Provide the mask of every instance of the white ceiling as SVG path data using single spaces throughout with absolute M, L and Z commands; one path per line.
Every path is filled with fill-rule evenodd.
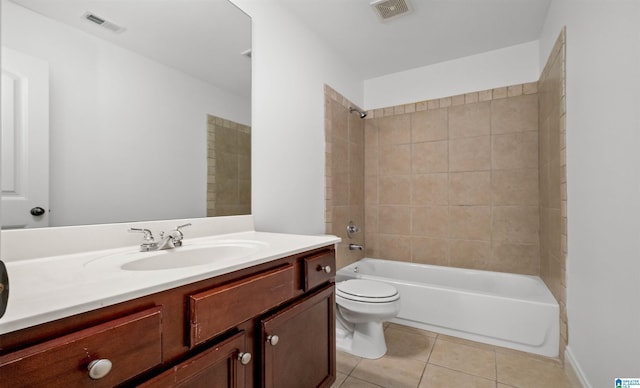
M 249 97 L 251 86 L 250 73 L 250 59 L 240 54 L 251 47 L 251 19 L 231 3 L 223 0 L 10 0 L 16 3 L 48 17 L 62 22 L 141 54 L 147 57 L 175 68 L 240 96 Z M 116 34 L 82 18 L 86 10 L 127 29 L 123 33 Z
M 337 51 L 355 71 L 360 73 L 363 79 L 367 79 L 532 41 L 538 40 L 550 0 L 409 0 L 414 12 L 381 23 L 370 5 L 371 0 L 277 0 L 301 20 L 323 40 Z
M 259 0 L 278 2 L 300 20 L 345 59 L 346 63 L 364 79 L 371 78 L 532 41 L 538 39 L 550 0 L 410 0 L 414 12 L 382 23 L 369 5 L 371 0 Z M 250 19 L 229 2 L 222 0 L 10 0 L 44 15 L 71 25 L 205 80 L 241 96 L 250 96 L 250 60 L 239 54 L 250 47 Z M 128 29 L 122 34 L 109 33 L 80 17 L 86 11 L 90 11 Z

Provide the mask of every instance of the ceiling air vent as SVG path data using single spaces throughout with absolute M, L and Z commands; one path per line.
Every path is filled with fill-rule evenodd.
M 86 12 L 82 17 L 87 20 L 100 26 L 112 32 L 117 33 L 121 33 L 126 30 L 125 28 L 120 26 L 105 19 L 90 12 Z
M 374 0 L 370 4 L 377 14 L 381 21 L 389 20 L 411 12 L 412 8 L 408 0 Z

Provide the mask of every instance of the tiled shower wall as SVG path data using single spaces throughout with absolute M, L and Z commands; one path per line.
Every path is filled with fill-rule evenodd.
M 251 214 L 251 127 L 217 117 L 208 115 L 207 119 L 208 149 L 207 196 L 207 216 L 218 216 Z
M 529 83 L 389 108 L 375 110 L 365 124 L 365 240 L 366 256 L 403 261 L 537 275 L 539 270 L 538 106 L 537 83 Z
M 364 244 L 364 235 L 362 231 L 349 238 L 346 232 L 347 226 L 351 220 L 362 230 L 364 221 L 364 120 L 354 113 L 349 113 L 349 107 L 356 107 L 352 103 L 328 86 L 325 86 L 325 127 L 326 149 L 326 194 L 326 232 L 341 237 L 343 241 L 337 246 L 336 257 L 336 264 L 339 269 L 365 256 L 363 251 L 353 250 L 348 250 L 349 243 Z
M 563 355 L 568 339 L 566 304 L 566 281 L 567 230 L 566 150 L 565 133 L 565 29 L 558 38 L 540 78 L 538 85 L 539 91 L 539 119 L 540 125 L 539 136 L 540 204 L 540 275 L 554 295 L 560 306 L 561 349 L 559 354 Z

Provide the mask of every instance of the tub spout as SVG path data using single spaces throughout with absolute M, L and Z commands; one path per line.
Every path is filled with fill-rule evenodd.
M 349 250 L 360 250 L 360 251 L 364 250 L 364 246 L 359 244 L 350 243 L 349 246 Z

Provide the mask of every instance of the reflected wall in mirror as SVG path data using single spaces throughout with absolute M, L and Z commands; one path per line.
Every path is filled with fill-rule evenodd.
M 234 122 L 222 118 L 208 115 L 208 167 L 207 216 L 222 216 L 248 214 L 251 212 L 251 127 Z
M 165 0 L 161 1 L 57 0 L 1 0 L 1 42 L 3 47 L 45 63 L 48 68 L 49 82 L 49 212 L 42 216 L 25 216 L 46 218 L 47 223 L 39 226 L 58 226 L 198 217 L 206 217 L 208 212 L 208 117 L 213 116 L 250 129 L 250 78 L 251 68 L 249 55 L 243 55 L 251 46 L 251 19 L 227 0 Z M 88 12 L 107 22 L 100 25 L 86 19 Z

